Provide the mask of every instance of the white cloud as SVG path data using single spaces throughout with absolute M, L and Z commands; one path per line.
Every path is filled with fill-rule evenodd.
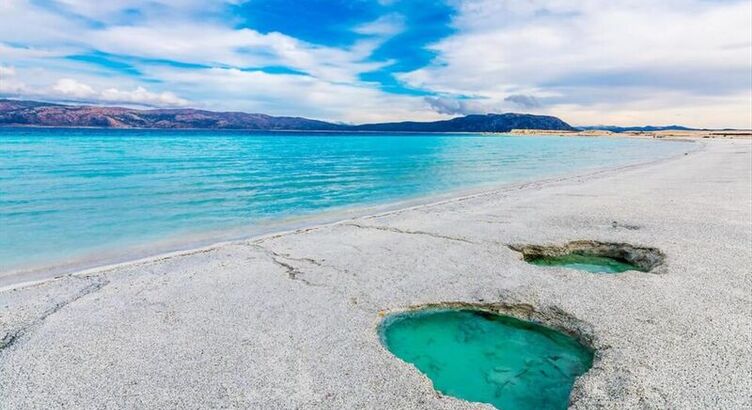
M 14 68 L 9 66 L 0 66 L 0 78 L 5 77 L 9 77 L 13 76 L 17 73 L 16 72 Z
M 78 99 L 85 99 L 90 98 L 96 95 L 96 93 L 92 87 L 88 85 L 69 78 L 65 78 L 57 81 L 52 88 L 53 93 L 66 97 Z
M 365 38 L 348 47 L 326 47 L 305 42 L 286 35 L 236 28 L 233 22 L 219 18 L 221 10 L 237 0 L 210 2 L 198 0 L 123 0 L 117 1 L 57 0 L 55 9 L 30 0 L 2 0 L 0 10 L 0 70 L 14 70 L 0 81 L 0 94 L 38 98 L 61 98 L 103 103 L 180 106 L 190 103 L 212 109 L 243 110 L 356 122 L 409 119 L 434 119 L 462 113 L 512 110 L 550 113 L 576 124 L 599 123 L 631 124 L 676 122 L 694 126 L 752 127 L 752 87 L 749 73 L 752 68 L 752 3 L 747 0 L 669 0 L 658 2 L 643 0 L 604 1 L 600 0 L 450 0 L 457 10 L 453 23 L 456 33 L 430 46 L 437 56 L 429 66 L 398 76 L 406 84 L 436 93 L 434 98 L 390 94 L 360 80 L 360 75 L 392 62 L 369 61 L 369 55 L 388 39 L 408 28 L 404 17 L 393 13 L 353 29 Z M 130 73 L 62 57 L 96 52 L 134 57 Z M 270 74 L 242 69 L 269 67 L 287 67 L 309 75 Z M 148 60 L 171 60 L 192 65 L 181 67 L 157 63 Z
M 137 86 L 132 89 L 120 89 L 112 87 L 99 88 L 77 79 L 69 78 L 61 78 L 48 87 L 26 82 L 35 77 L 35 72 L 23 74 L 10 67 L 0 66 L 0 74 L 2 74 L 2 81 L 0 81 L 0 94 L 7 96 L 24 96 L 28 98 L 34 98 L 82 102 L 100 104 L 111 103 L 152 107 L 182 107 L 191 104 L 188 100 L 179 97 L 172 92 L 167 91 L 159 92 L 152 92 L 141 86 Z
M 199 70 L 176 70 L 169 68 L 158 68 L 149 73 L 158 78 L 171 78 L 176 90 L 190 89 L 198 98 L 204 108 L 220 110 L 232 109 L 253 112 L 262 112 L 274 115 L 301 115 L 326 120 L 352 122 L 371 122 L 396 120 L 404 118 L 407 112 L 415 119 L 435 119 L 439 115 L 427 109 L 421 97 L 396 96 L 388 94 L 364 85 L 336 83 L 309 76 L 291 75 L 274 75 L 257 71 L 248 72 L 232 68 L 214 68 Z
M 0 65 L 0 95 L 5 95 L 14 96 L 25 93 L 27 90 L 25 84 L 17 80 L 16 75 L 16 68 L 9 66 L 4 66 Z
M 358 74 L 376 69 L 389 62 L 364 62 L 366 58 L 393 33 L 386 32 L 400 29 L 397 16 L 388 16 L 360 29 L 373 32 L 373 36 L 344 49 L 310 44 L 279 33 L 263 34 L 247 28 L 238 29 L 219 23 L 217 19 L 208 18 L 213 11 L 220 10 L 223 2 L 211 3 L 196 0 L 164 1 L 142 0 L 127 0 L 116 2 L 95 2 L 79 0 L 66 0 L 60 5 L 70 12 L 100 22 L 92 25 L 59 15 L 35 5 L 29 0 L 7 0 L 0 7 L 0 47 L 11 48 L 1 42 L 24 44 L 28 48 L 64 50 L 63 56 L 96 50 L 109 53 L 214 66 L 239 67 L 285 66 L 333 81 L 356 81 Z M 138 10 L 143 14 L 136 24 L 117 24 L 127 10 Z M 202 18 L 190 17 L 197 12 Z
M 663 2 L 628 0 L 618 2 L 541 0 L 520 1 L 506 0 L 468 0 L 459 3 L 459 12 L 454 21 L 458 33 L 431 46 L 438 55 L 432 65 L 400 76 L 401 80 L 412 86 L 432 90 L 443 94 L 476 97 L 479 103 L 489 107 L 497 106 L 511 95 L 530 95 L 548 106 L 534 110 L 560 115 L 573 122 L 585 123 L 593 120 L 592 111 L 600 114 L 599 122 L 625 123 L 632 121 L 658 123 L 674 120 L 697 126 L 720 123 L 706 115 L 694 116 L 705 109 L 717 113 L 723 108 L 729 110 L 720 117 L 727 121 L 726 126 L 751 127 L 752 93 L 749 74 L 752 70 L 752 1 L 711 2 L 699 0 L 670 0 Z M 737 98 L 740 92 L 747 95 L 746 99 Z
M 155 93 L 151 92 L 140 86 L 133 90 L 119 90 L 115 88 L 109 88 L 102 91 L 98 96 L 101 101 L 136 104 L 150 106 L 185 106 L 190 103 L 186 100 L 178 97 L 173 93 L 169 92 Z
M 105 103 L 114 102 L 166 106 L 182 106 L 188 102 L 178 95 L 190 95 L 194 105 L 221 110 L 246 110 L 284 115 L 300 115 L 345 121 L 397 120 L 408 116 L 416 118 L 438 118 L 435 112 L 427 110 L 421 98 L 388 95 L 369 84 L 361 83 L 358 76 L 392 62 L 367 62 L 367 58 L 378 46 L 404 28 L 401 16 L 390 15 L 357 28 L 366 38 L 347 48 L 326 47 L 307 43 L 279 33 L 263 34 L 250 29 L 237 29 L 219 24 L 215 19 L 190 20 L 182 16 L 175 17 L 177 10 L 200 9 L 203 2 L 184 0 L 180 4 L 134 0 L 116 3 L 97 4 L 78 0 L 65 0 L 65 6 L 79 15 L 98 20 L 117 20 L 119 13 L 127 7 L 146 9 L 145 13 L 171 15 L 158 21 L 147 18 L 137 24 L 111 24 L 103 28 L 82 26 L 62 32 L 42 33 L 23 43 L 45 50 L 66 48 L 67 54 L 84 54 L 93 49 L 106 53 L 140 57 L 132 63 L 145 77 L 169 87 L 171 92 L 147 92 L 138 79 L 103 75 L 106 71 L 79 62 L 51 60 L 42 55 L 17 57 L 36 69 L 35 75 L 25 71 L 23 78 L 33 89 L 49 91 L 28 93 L 29 97 L 38 97 L 45 93 L 51 96 Z M 66 23 L 53 21 L 57 16 L 21 0 L 13 0 L 17 10 L 26 9 L 27 15 L 15 14 L 20 19 L 35 14 L 49 21 L 51 26 L 67 28 Z M 289 67 L 308 75 L 267 74 L 259 71 L 244 71 L 239 69 L 270 67 Z M 174 61 L 208 67 L 183 67 L 151 63 L 149 59 Z M 60 83 L 48 84 L 54 77 L 66 80 Z M 0 35 L 4 18 L 0 14 Z M 18 55 L 19 50 L 5 45 Z M 119 84 L 130 83 L 133 88 Z
M 395 13 L 386 15 L 372 22 L 367 23 L 355 28 L 356 33 L 367 35 L 392 36 L 405 30 L 405 21 L 404 16 Z
M 197 24 L 159 25 L 151 26 L 117 26 L 98 31 L 91 41 L 96 49 L 115 54 L 135 55 L 155 59 L 163 59 L 214 66 L 242 67 L 285 66 L 331 81 L 355 81 L 359 73 L 376 69 L 385 63 L 362 62 L 383 40 L 365 40 L 348 49 L 342 49 L 312 45 L 279 33 L 262 34 L 250 29 L 232 29 L 217 25 Z
M 81 27 L 76 22 L 39 7 L 27 0 L 2 0 L 0 4 L 0 42 L 23 44 L 30 49 L 40 45 L 55 47 L 67 46 L 76 41 L 76 36 L 80 31 Z M 0 58 L 6 58 L 3 54 Z
M 170 20 L 183 18 L 187 15 L 198 14 L 204 17 L 209 17 L 221 11 L 229 4 L 237 4 L 237 0 L 216 0 L 212 1 L 198 0 L 128 0 L 106 1 L 78 0 L 55 0 L 56 7 L 63 9 L 70 15 L 74 15 L 109 25 L 120 24 L 130 16 L 139 20 Z M 19 0 L 5 0 L 19 2 Z

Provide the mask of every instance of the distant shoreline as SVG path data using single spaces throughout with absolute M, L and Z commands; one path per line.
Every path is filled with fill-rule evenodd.
M 552 135 L 590 137 L 629 137 L 665 139 L 680 139 L 725 138 L 748 139 L 752 138 L 752 130 L 714 130 L 709 129 L 701 130 L 669 130 L 647 131 L 633 131 L 615 132 L 607 130 L 598 130 L 562 131 L 554 133 L 544 130 L 522 129 L 511 130 L 510 134 L 514 135 L 523 136 Z
M 671 125 L 621 126 L 611 125 L 582 126 L 575 127 L 555 116 L 514 112 L 500 113 L 468 114 L 447 119 L 430 121 L 413 121 L 407 120 L 391 122 L 352 124 L 312 119 L 296 116 L 276 116 L 260 113 L 210 111 L 192 108 L 146 109 L 113 106 L 73 105 L 26 100 L 0 99 L 0 128 L 138 129 L 143 130 L 227 130 L 252 132 L 367 133 L 456 134 L 523 134 L 527 135 L 550 134 L 592 136 L 617 135 L 650 135 L 658 138 L 682 135 L 686 137 L 740 136 L 746 138 L 752 131 L 744 129 L 698 129 L 675 124 Z
M 571 137 L 622 137 L 661 138 L 671 139 L 682 138 L 689 139 L 712 138 L 732 138 L 747 139 L 752 138 L 752 130 L 735 129 L 731 130 L 720 129 L 686 130 L 634 131 L 615 132 L 607 130 L 583 130 L 573 131 L 553 130 L 519 129 L 503 132 L 473 131 L 384 131 L 362 130 L 307 130 L 263 129 L 221 128 L 149 128 L 127 127 L 65 126 L 54 126 L 27 124 L 0 124 L 0 129 L 39 129 L 92 130 L 135 131 L 198 131 L 252 133 L 284 133 L 299 134 L 304 133 L 327 134 L 403 134 L 426 135 L 469 135 L 512 136 L 548 136 Z
M 464 135 L 513 135 L 513 132 L 491 132 L 469 131 L 458 131 L 454 132 L 450 131 L 441 132 L 435 131 L 381 131 L 359 130 L 314 130 L 260 129 L 224 128 L 148 128 L 126 127 L 105 127 L 83 126 L 56 126 L 34 125 L 12 125 L 0 124 L 0 129 L 57 129 L 74 130 L 79 129 L 83 130 L 144 131 L 174 131 L 237 132 L 260 133 L 285 133 L 348 134 L 396 134 L 455 135 L 459 134 Z M 551 132 L 550 135 L 554 136 L 561 131 Z

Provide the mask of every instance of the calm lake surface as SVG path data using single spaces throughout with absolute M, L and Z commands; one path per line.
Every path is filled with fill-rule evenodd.
M 138 250 L 145 253 L 158 250 L 157 243 L 183 244 L 201 237 L 223 238 L 221 232 L 253 233 L 255 228 L 298 217 L 309 216 L 356 207 L 378 205 L 456 191 L 537 179 L 592 169 L 637 163 L 675 155 L 690 149 L 690 143 L 608 138 L 516 137 L 472 135 L 331 134 L 321 133 L 254 133 L 235 131 L 182 131 L 0 128 L 0 272 L 59 265 L 81 260 L 103 260 Z

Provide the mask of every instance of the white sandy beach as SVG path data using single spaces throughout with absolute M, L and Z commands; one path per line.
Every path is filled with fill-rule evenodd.
M 481 194 L 191 251 L 66 276 L 0 291 L 0 408 L 483 408 L 487 406 L 440 395 L 416 368 L 395 358 L 380 343 L 376 328 L 385 313 L 428 304 L 471 304 L 538 321 L 575 335 L 597 352 L 593 368 L 574 385 L 571 408 L 752 408 L 752 140 L 697 140 L 700 150 L 664 161 L 574 177 L 507 187 Z M 592 240 L 655 247 L 667 255 L 664 265 L 649 273 L 631 271 L 612 276 L 528 265 L 509 244 L 562 244 L 576 240 Z

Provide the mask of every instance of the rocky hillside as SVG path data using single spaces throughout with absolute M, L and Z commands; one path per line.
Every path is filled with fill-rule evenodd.
M 183 128 L 216 129 L 283 130 L 337 130 L 342 127 L 336 124 L 296 117 L 277 117 L 261 114 L 252 114 L 237 112 L 215 112 L 191 109 L 165 109 L 143 110 L 115 107 L 83 106 L 60 105 L 27 101 L 0 100 L 0 125 L 71 127 L 143 128 L 179 129 Z

